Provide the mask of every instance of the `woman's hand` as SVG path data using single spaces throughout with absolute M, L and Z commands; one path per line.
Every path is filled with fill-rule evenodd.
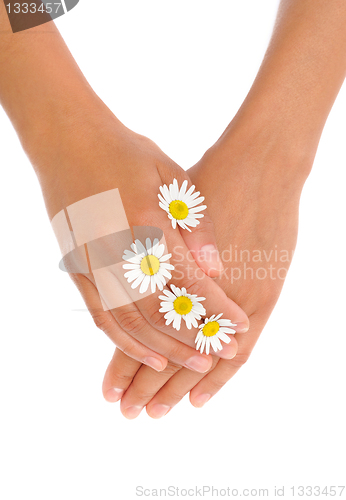
M 121 410 L 126 418 L 135 418 L 145 406 L 150 417 L 159 418 L 171 410 L 189 391 L 191 404 L 199 408 L 219 391 L 248 359 L 268 319 L 281 291 L 292 258 L 297 236 L 299 199 L 307 174 L 311 167 L 310 155 L 303 158 L 290 158 L 280 150 L 282 146 L 279 140 L 273 147 L 262 147 L 258 138 L 250 137 L 250 128 L 234 126 L 231 132 L 227 134 L 211 148 L 197 165 L 188 171 L 192 180 L 205 195 L 210 214 L 213 220 L 220 252 L 225 270 L 215 282 L 248 313 L 251 329 L 245 334 L 235 334 L 238 345 L 237 355 L 231 359 L 220 359 L 213 356 L 213 364 L 208 373 L 203 376 L 171 363 L 161 373 L 157 373 L 116 351 L 107 369 L 103 384 L 103 394 L 108 401 L 121 400 Z
M 158 195 L 160 186 L 171 184 L 176 178 L 180 187 L 185 180 L 188 188 L 192 185 L 188 175 L 162 152 L 153 142 L 128 130 L 104 107 L 91 108 L 86 103 L 82 124 L 79 117 L 71 127 L 71 119 L 56 124 L 54 133 L 47 138 L 43 129 L 26 148 L 39 176 L 50 217 L 80 200 L 117 188 L 120 194 L 130 227 L 141 226 L 144 234 L 146 225 L 162 229 L 166 245 L 165 254 L 172 253 L 170 263 L 174 268 L 171 281 L 166 271 L 166 280 L 180 288 L 185 287 L 188 293 L 207 298 L 203 304 L 209 315 L 222 313 L 236 324 L 235 330 L 246 330 L 248 326 L 247 316 L 221 289 L 206 273 L 215 276 L 221 273 L 220 259 L 216 258 L 216 242 L 212 223 L 207 214 L 200 219 L 200 224 L 190 232 L 173 226 L 167 214 L 159 205 Z M 212 356 L 198 353 L 195 348 L 196 330 L 187 328 L 183 321 L 179 331 L 168 325 L 160 308 L 159 290 L 152 294 L 142 296 L 137 293 L 128 304 L 108 310 L 103 309 L 99 295 L 100 289 L 95 272 L 71 274 L 72 278 L 83 297 L 98 327 L 104 331 L 125 354 L 159 371 L 164 369 L 168 359 L 173 363 L 203 373 L 211 367 Z M 121 279 L 126 271 L 121 268 L 121 278 L 109 271 L 114 282 L 114 294 L 128 294 L 132 292 L 129 284 L 126 290 Z M 237 343 L 232 335 L 229 342 L 217 355 L 228 359 L 234 357 L 237 351 Z M 212 246 L 214 260 L 206 259 L 202 252 Z M 122 252 L 131 249 L 123 247 Z

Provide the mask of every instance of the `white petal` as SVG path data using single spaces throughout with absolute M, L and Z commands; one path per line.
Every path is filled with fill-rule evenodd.
M 150 276 L 148 275 L 146 275 L 143 280 L 140 287 L 139 292 L 141 294 L 146 292 L 149 286 L 150 282 Z
M 169 205 L 165 199 L 161 194 L 158 194 L 158 197 L 163 206 L 167 206 L 168 209 Z
M 174 184 L 170 184 L 169 187 L 169 191 L 170 197 L 172 200 L 176 200 L 177 198 L 178 193 L 178 189 L 175 189 L 175 188 Z
M 162 209 L 168 213 L 169 213 L 169 207 L 168 205 L 164 205 L 161 201 L 159 201 L 159 205 Z
M 159 242 L 158 238 L 156 238 L 153 240 L 152 251 L 152 255 L 156 256 L 157 258 L 157 255 L 156 254 L 159 247 Z
M 218 351 L 218 347 L 216 342 L 215 341 L 215 336 L 211 337 L 210 338 L 210 342 L 212 347 L 215 353 L 216 352 Z
M 138 254 L 143 254 L 147 255 L 146 250 L 144 246 L 140 240 L 136 239 L 135 242 Z
M 142 275 L 140 276 L 132 283 L 131 288 L 134 289 L 139 286 L 141 282 L 142 282 L 144 278 L 144 274 L 140 274 Z
M 215 317 L 214 320 L 215 321 L 216 321 L 223 316 L 223 313 L 221 313 Z
M 211 341 L 210 343 L 210 338 L 208 338 L 206 344 L 206 353 L 208 356 L 210 351 L 210 347 Z
M 195 304 L 194 310 L 196 313 L 202 316 L 204 316 L 206 313 L 206 309 L 202 306 L 198 307 L 199 304 L 197 304 L 196 306 Z
M 219 350 L 222 350 L 223 348 L 223 347 L 218 337 L 216 336 L 218 335 L 213 336 L 215 337 L 215 342 L 217 345 Z
M 168 300 L 173 302 L 175 299 L 176 298 L 174 294 L 168 290 L 166 289 L 162 292 L 166 295 L 164 296 L 159 296 L 159 298 L 161 298 L 166 301 Z
M 172 254 L 170 253 L 165 255 L 164 255 L 159 258 L 160 262 L 164 262 L 168 260 L 172 257 Z
M 186 325 L 188 329 L 191 329 L 192 324 L 191 321 L 191 317 L 190 319 L 189 315 L 184 315 L 186 316 L 183 316 L 184 321 L 185 320 Z
M 150 280 L 151 292 L 154 293 L 155 293 L 156 289 L 156 282 L 153 275 L 152 277 L 151 275 Z
M 139 271 L 135 270 L 136 271 L 130 271 L 128 272 L 124 275 L 128 282 L 129 283 L 130 283 L 136 279 L 141 275 L 142 275 L 142 271 L 140 269 Z
M 197 191 L 193 193 L 194 194 L 189 195 L 188 201 L 192 201 L 199 197 L 200 193 L 201 192 Z
M 223 328 L 220 328 L 220 332 L 221 331 L 225 333 L 231 334 L 235 334 L 236 332 L 235 330 L 230 328 L 225 327 L 221 327 Z
M 174 266 L 172 264 L 166 263 L 160 263 L 160 270 L 161 268 L 163 269 L 170 270 L 174 270 Z
M 218 338 L 219 338 L 224 342 L 227 344 L 230 343 L 231 339 L 231 338 L 224 333 L 220 331 L 217 334 Z
M 173 328 L 174 328 L 178 331 L 180 330 L 181 322 L 181 315 L 177 314 L 176 315 L 173 322 Z
M 176 219 L 172 218 L 172 225 L 173 229 L 175 229 L 177 224 L 177 223 Z
M 174 309 L 174 307 L 172 302 L 161 302 L 161 307 L 158 312 L 165 313 Z
M 182 229 L 187 230 L 190 232 L 191 232 L 191 231 L 187 225 L 181 220 L 179 220 L 178 223 L 181 228 L 182 226 Z
M 230 321 L 232 320 L 224 319 L 219 319 L 218 321 L 220 326 L 224 327 L 225 326 L 237 326 Z
M 186 196 L 190 197 L 192 194 L 195 188 L 195 185 L 191 185 L 187 192 L 186 191 Z
M 158 259 L 162 258 L 163 254 L 165 250 L 165 245 L 163 244 L 161 244 L 157 246 L 155 250 L 155 254 L 154 254 Z
M 167 203 L 169 204 L 172 200 L 170 196 L 169 190 L 167 185 L 166 184 L 162 186 L 162 190 L 160 186 L 161 193 L 163 194 L 163 195 Z
M 127 258 L 132 258 L 136 257 L 137 254 L 134 252 L 132 252 L 126 249 L 124 252 L 124 254 L 122 258 L 125 260 L 127 260 Z
M 196 317 L 194 316 L 190 316 L 191 325 L 195 328 L 199 327 L 198 326 L 197 320 L 197 319 L 199 319 L 201 318 L 199 317 L 198 316 L 196 320 Z
M 185 194 L 188 183 L 188 181 L 186 180 L 184 180 L 180 189 L 179 195 L 179 199 L 183 200 L 182 199 Z
M 198 213 L 199 212 L 206 209 L 208 207 L 205 205 L 200 205 L 202 206 L 198 206 L 193 208 L 189 208 L 189 214 L 197 215 Z M 202 214 L 198 214 L 200 215 L 205 216 Z
M 201 342 L 200 352 L 203 353 L 204 348 L 207 341 L 207 337 L 203 335 L 202 344 Z
M 148 255 L 151 255 L 152 253 L 152 243 L 150 238 L 146 238 L 146 248 Z
M 155 279 L 156 284 L 160 291 L 162 291 L 166 283 L 165 279 L 157 273 L 157 274 L 153 276 Z
M 205 198 L 204 197 L 201 197 L 197 198 L 188 202 L 187 205 L 190 211 L 194 206 L 195 207 L 203 202 Z
M 172 277 L 171 273 L 169 273 L 169 271 L 165 269 L 160 269 L 161 276 L 162 275 L 164 276 L 168 279 L 166 280 L 170 280 Z
M 201 331 L 199 331 L 196 336 L 195 341 L 196 344 L 202 340 L 203 334 L 202 335 Z
M 127 263 L 122 265 L 123 269 L 131 269 L 133 270 L 140 269 L 140 265 L 136 263 Z

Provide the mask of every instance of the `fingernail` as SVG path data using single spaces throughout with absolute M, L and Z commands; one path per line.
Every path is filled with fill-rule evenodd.
M 153 418 L 160 418 L 166 415 L 171 408 L 169 406 L 161 404 L 154 404 L 150 409 L 150 416 Z
M 195 355 L 197 356 L 193 356 L 186 361 L 185 366 L 186 367 L 192 370 L 202 373 L 204 373 L 209 370 L 210 366 L 210 361 L 207 359 L 201 356 Z
M 199 260 L 207 263 L 209 268 L 214 269 L 217 271 L 223 271 L 224 267 L 220 258 L 220 255 L 218 249 L 212 244 L 208 244 L 206 245 L 202 246 L 199 252 Z
M 121 398 L 124 393 L 124 389 L 112 388 L 105 393 L 105 399 L 109 402 L 116 402 L 121 399 Z
M 164 370 L 164 367 L 161 361 L 156 358 L 152 357 L 146 357 L 143 361 L 143 363 L 149 366 L 155 370 L 159 372 Z
M 248 323 L 242 322 L 239 323 L 238 322 L 234 328 L 235 329 L 237 333 L 245 333 L 249 330 L 249 326 Z
M 122 411 L 124 415 L 124 416 L 129 419 L 133 419 L 137 417 L 141 412 L 143 408 L 144 407 L 138 406 L 131 406 Z
M 202 407 L 210 400 L 211 396 L 210 394 L 202 394 L 194 398 L 193 405 L 196 407 L 200 408 Z

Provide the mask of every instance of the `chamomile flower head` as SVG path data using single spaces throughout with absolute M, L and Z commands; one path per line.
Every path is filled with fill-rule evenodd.
M 231 322 L 231 320 L 221 318 L 223 314 L 216 315 L 218 316 L 213 315 L 209 318 L 206 318 L 203 323 L 199 325 L 199 331 L 195 339 L 196 349 L 203 353 L 204 347 L 206 354 L 209 354 L 211 346 L 215 352 L 224 349 L 220 341 L 221 340 L 228 344 L 231 340 L 227 334 L 233 334 L 237 332 L 229 327 L 236 325 Z
M 199 205 L 204 201 L 204 197 L 200 197 L 200 192 L 194 192 L 195 186 L 193 185 L 186 191 L 188 183 L 186 179 L 179 190 L 177 179 L 174 179 L 172 184 L 160 186 L 160 190 L 161 194 L 158 194 L 160 207 L 167 212 L 168 216 L 171 220 L 173 229 L 176 229 L 177 224 L 182 228 L 191 231 L 190 227 L 195 227 L 201 222 L 197 219 L 204 217 L 204 214 L 199 213 L 207 208 L 206 205 Z
M 132 283 L 131 288 L 134 289 L 140 286 L 139 293 L 145 293 L 150 285 L 153 294 L 157 286 L 160 291 L 172 277 L 169 271 L 174 269 L 174 266 L 166 262 L 171 258 L 172 254 L 164 254 L 165 250 L 165 245 L 159 243 L 159 239 L 155 238 L 152 243 L 150 238 L 146 238 L 145 247 L 138 238 L 131 245 L 132 251 L 125 249 L 123 258 L 126 262 L 122 267 L 129 270 L 124 275 L 128 283 Z
M 166 320 L 166 325 L 173 323 L 173 329 L 180 330 L 182 318 L 184 320 L 188 329 L 192 327 L 198 328 L 197 320 L 200 320 L 206 313 L 205 309 L 200 302 L 206 299 L 205 298 L 187 293 L 186 288 L 178 288 L 172 284 L 170 285 L 171 291 L 166 289 L 162 292 L 165 294 L 158 297 L 163 301 L 160 303 L 161 308 L 158 312 L 165 313 L 164 317 Z

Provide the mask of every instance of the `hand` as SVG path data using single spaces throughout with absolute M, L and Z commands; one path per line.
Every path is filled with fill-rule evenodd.
M 190 391 L 190 402 L 197 407 L 203 406 L 238 370 L 248 359 L 280 294 L 296 243 L 299 200 L 305 177 L 312 163 L 305 159 L 289 159 L 280 153 L 277 145 L 270 151 L 253 138 L 242 134 L 242 130 L 249 130 L 235 125 L 231 132 L 220 140 L 189 173 L 192 180 L 205 195 L 210 214 L 213 220 L 218 244 L 226 271 L 216 280 L 220 287 L 248 313 L 251 328 L 246 334 L 237 334 L 238 354 L 230 360 L 213 359 L 213 365 L 208 374 L 202 376 L 170 363 L 163 372 L 157 373 L 116 351 L 104 377 L 103 390 L 106 400 L 115 401 L 121 398 L 121 410 L 127 418 L 135 418 L 145 405 L 149 415 L 154 418 L 162 417 Z M 287 172 L 287 164 L 291 167 L 292 179 L 289 173 L 283 178 L 282 171 Z M 276 174 L 270 165 L 275 165 Z
M 214 276 L 220 273 L 220 260 L 207 261 L 200 257 L 202 249 L 211 245 L 216 249 L 216 243 L 212 224 L 207 214 L 201 219 L 201 223 L 190 232 L 174 229 L 166 212 L 159 207 L 159 187 L 164 184 L 169 185 L 175 177 L 180 185 L 185 181 L 191 185 L 188 175 L 172 161 L 151 141 L 128 130 L 107 110 L 93 109 L 87 113 L 83 123 L 72 129 L 56 126 L 55 134 L 46 148 L 42 148 L 42 140 L 37 147 L 35 143 L 28 148 L 31 160 L 41 173 L 40 179 L 48 211 L 51 217 L 64 208 L 78 201 L 113 188 L 118 188 L 130 226 L 154 226 L 163 230 L 167 247 L 165 253 L 172 253 L 171 264 L 176 267 L 172 273 L 172 283 L 180 288 L 185 287 L 189 293 L 207 298 L 203 303 L 210 314 L 224 313 L 224 317 L 232 320 L 238 330 L 248 329 L 248 320 L 244 312 L 232 301 L 226 295 L 206 273 Z M 83 297 L 98 327 L 104 331 L 122 351 L 137 360 L 159 371 L 165 368 L 168 359 L 172 362 L 203 373 L 210 368 L 212 361 L 211 355 L 197 353 L 195 347 L 195 331 L 187 328 L 183 323 L 179 331 L 165 324 L 164 314 L 160 313 L 160 300 L 157 293 L 142 298 L 137 294 L 138 301 L 107 311 L 103 310 L 93 273 L 71 275 Z M 218 354 L 222 357 L 231 358 L 236 354 L 237 344 L 232 335 L 230 343 Z M 119 294 L 120 282 L 113 276 L 119 289 L 114 293 Z M 191 257 L 190 250 L 195 258 L 195 262 Z M 121 269 L 122 277 L 125 272 Z

